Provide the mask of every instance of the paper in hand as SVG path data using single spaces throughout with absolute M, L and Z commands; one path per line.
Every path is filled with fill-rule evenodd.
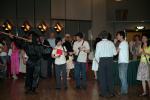
M 60 56 L 61 54 L 62 56 L 63 51 L 61 49 L 57 49 L 56 54 Z

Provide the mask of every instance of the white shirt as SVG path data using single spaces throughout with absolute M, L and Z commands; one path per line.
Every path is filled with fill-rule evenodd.
M 87 53 L 83 51 L 80 51 L 80 54 L 79 52 L 79 48 L 82 48 L 84 50 L 90 50 L 90 47 L 88 42 L 87 41 L 81 40 L 80 42 L 78 41 L 75 42 L 73 46 L 73 50 L 75 51 L 75 55 L 78 55 L 77 62 L 82 62 L 86 63 L 87 61 Z M 82 42 L 84 41 L 84 43 Z M 77 54 L 79 53 L 79 55 Z M 83 43 L 83 46 L 82 44 Z
M 60 46 L 60 47 L 57 46 L 53 49 L 52 54 L 55 55 L 56 55 L 57 51 L 57 49 L 61 49 L 63 52 L 61 56 L 56 58 L 55 59 L 55 64 L 57 65 L 61 65 L 66 63 L 66 58 L 64 52 L 65 52 L 67 51 L 65 47 Z M 66 51 L 64 51 L 64 50 L 65 50 Z
M 7 53 L 6 52 L 2 52 L 1 51 L 0 56 L 7 56 Z
M 12 52 L 12 49 L 9 49 L 8 54 L 8 56 L 11 56 Z
M 98 62 L 100 58 L 103 57 L 112 57 L 117 54 L 116 49 L 114 43 L 106 39 L 103 39 L 103 40 L 97 43 L 96 48 L 95 57 Z
M 118 63 L 129 63 L 129 51 L 128 42 L 124 40 L 124 41 L 121 42 L 119 46 L 119 56 Z
M 0 47 L 4 47 L 3 46 L 0 42 Z

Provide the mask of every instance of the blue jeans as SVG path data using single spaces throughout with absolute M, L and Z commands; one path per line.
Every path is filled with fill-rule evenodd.
M 6 66 L 2 68 L 4 72 L 5 71 L 7 70 L 7 56 L 0 56 L 0 62 Z
M 6 65 L 7 63 L 7 56 L 0 56 L 0 61 L 1 63 Z
M 127 94 L 128 92 L 128 88 L 127 75 L 128 63 L 119 63 L 119 76 L 121 83 L 121 94 Z
M 82 87 L 80 86 L 85 87 L 87 86 L 86 79 L 86 63 L 78 62 L 76 62 L 75 65 L 74 72 L 75 70 L 75 75 L 76 87 Z M 82 80 L 81 81 L 81 79 L 82 79 Z

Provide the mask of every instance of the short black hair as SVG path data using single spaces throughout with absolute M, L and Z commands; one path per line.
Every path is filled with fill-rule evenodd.
M 5 45 L 0 39 L 0 44 L 2 44 L 4 46 Z
M 62 41 L 62 38 L 60 37 L 56 37 L 55 42 L 56 46 L 58 42 Z
M 56 33 L 55 29 L 54 28 L 50 28 L 49 31 L 49 33 Z
M 108 33 L 108 40 L 112 41 L 110 40 L 112 40 L 112 36 L 111 33 Z
M 142 34 L 142 38 L 144 36 L 148 39 L 149 39 L 148 34 L 144 34 L 146 33 Z M 150 40 L 148 40 L 147 43 L 147 47 L 149 47 L 150 45 Z M 141 46 L 143 49 L 144 44 L 143 41 Z
M 125 39 L 126 33 L 123 31 L 118 31 L 116 35 L 118 35 L 118 34 L 124 38 L 122 39 Z
M 94 51 L 96 48 L 97 43 L 101 41 L 101 38 L 97 37 L 95 40 L 94 44 L 93 45 Z
M 82 32 L 78 32 L 75 36 L 80 36 L 78 37 L 83 38 L 83 33 Z
M 27 35 L 30 36 L 32 33 L 32 36 L 39 37 L 40 35 L 36 32 L 32 30 L 33 31 L 29 31 Z
M 108 39 L 108 37 L 109 33 L 107 31 L 103 30 L 100 34 L 100 38 L 103 39 Z
M 39 34 L 38 36 L 37 32 L 33 31 L 29 31 L 28 36 L 32 34 L 32 43 L 35 44 L 37 43 L 37 38 L 39 38 Z

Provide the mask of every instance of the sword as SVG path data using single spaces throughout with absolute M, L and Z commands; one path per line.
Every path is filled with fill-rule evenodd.
M 8 36 L 12 38 L 14 37 L 25 41 L 31 43 L 32 43 L 32 40 L 30 40 L 26 38 L 21 37 L 16 35 L 13 35 L 13 34 L 0 31 L 0 34 L 3 34 Z M 48 48 L 52 48 L 53 47 L 46 45 L 42 44 L 38 44 Z

